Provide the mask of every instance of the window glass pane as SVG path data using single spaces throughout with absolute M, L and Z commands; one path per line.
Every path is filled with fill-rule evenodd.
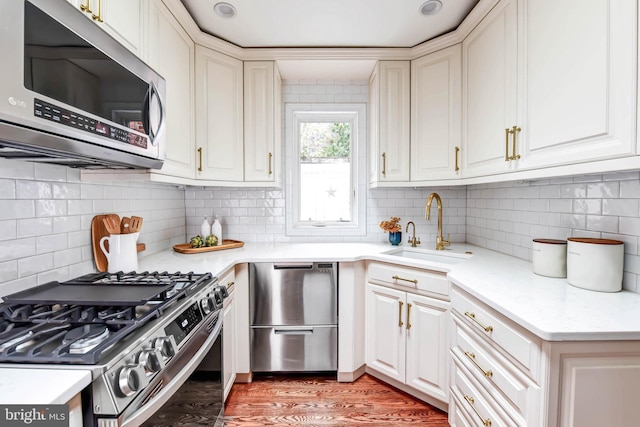
M 351 123 L 339 122 L 301 122 L 299 131 L 300 198 L 299 221 L 352 221 L 352 207 L 351 203 L 352 185 L 351 154 L 352 150 Z

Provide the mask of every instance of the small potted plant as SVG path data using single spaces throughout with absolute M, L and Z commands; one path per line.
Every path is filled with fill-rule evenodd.
M 393 245 L 399 245 L 401 241 L 402 235 L 401 231 L 402 227 L 399 222 L 400 218 L 392 216 L 390 220 L 385 220 L 380 223 L 380 228 L 384 231 L 389 233 L 389 242 Z

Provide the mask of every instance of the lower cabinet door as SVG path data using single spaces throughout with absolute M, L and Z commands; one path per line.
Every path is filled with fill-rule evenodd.
M 406 384 L 419 390 L 444 402 L 448 400 L 448 368 L 449 362 L 448 341 L 448 328 L 450 303 L 422 296 L 407 293 L 406 310 Z
M 366 293 L 366 351 L 365 358 L 367 366 L 401 382 L 405 382 L 405 366 L 406 306 L 406 292 L 400 291 L 368 283 Z
M 337 325 L 332 326 L 322 325 L 312 326 L 251 326 L 251 370 L 255 372 L 293 372 L 316 371 L 337 371 Z

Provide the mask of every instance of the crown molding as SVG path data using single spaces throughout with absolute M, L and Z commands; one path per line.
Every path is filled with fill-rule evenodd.
M 208 34 L 201 31 L 180 0 L 153 0 L 157 1 L 163 1 L 195 43 L 241 60 L 376 60 L 411 60 L 451 46 L 462 42 L 465 38 L 500 0 L 480 0 L 463 21 L 455 30 L 410 48 L 365 48 L 319 47 L 297 48 L 244 48 Z

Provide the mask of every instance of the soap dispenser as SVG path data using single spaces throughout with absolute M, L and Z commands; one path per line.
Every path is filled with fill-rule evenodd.
M 206 216 L 205 215 L 200 230 L 200 234 L 203 240 L 208 236 L 211 234 L 211 227 L 208 221 Z
M 222 232 L 222 227 L 218 217 L 217 214 L 214 218 L 214 222 L 213 222 L 211 230 L 211 234 L 212 234 L 217 237 L 217 244 L 218 246 L 222 245 L 222 239 L 223 241 Z

